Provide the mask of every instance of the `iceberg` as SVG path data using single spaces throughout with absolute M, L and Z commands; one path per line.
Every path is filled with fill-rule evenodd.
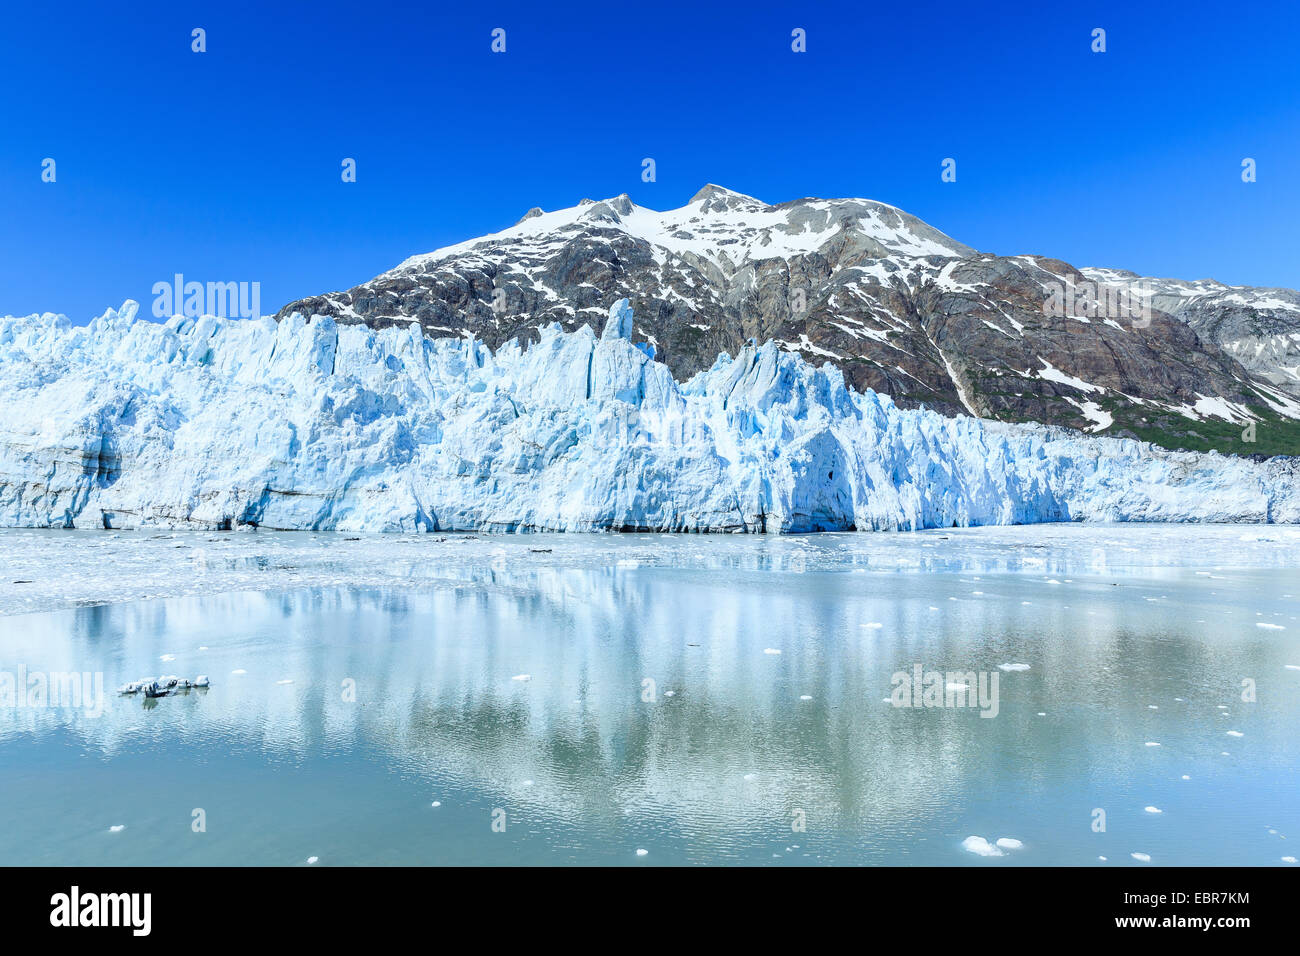
M 1065 428 L 1002 423 L 898 408 L 887 395 L 853 391 L 830 363 L 816 367 L 770 342 L 720 356 L 711 368 L 680 384 L 645 343 L 633 343 L 632 309 L 625 298 L 613 304 L 603 332 L 546 325 L 528 348 L 513 340 L 493 351 L 471 337 L 429 339 L 418 326 L 377 329 L 295 314 L 284 320 L 176 316 L 164 323 L 142 320 L 133 300 L 79 328 L 53 314 L 0 318 L 0 527 L 231 529 L 235 527 L 355 531 L 638 531 L 786 533 L 839 530 L 893 530 L 1060 521 L 1300 522 L 1300 497 L 1295 459 L 1252 460 L 1214 454 L 1171 452 L 1134 440 L 1088 437 Z

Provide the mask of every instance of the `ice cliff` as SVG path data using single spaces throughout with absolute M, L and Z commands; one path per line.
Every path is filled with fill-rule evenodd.
M 587 326 L 569 334 L 552 324 L 527 350 L 510 341 L 494 352 L 472 338 L 427 340 L 417 327 L 375 330 L 322 317 L 238 321 L 176 317 L 164 324 L 138 320 L 134 301 L 79 328 L 56 315 L 0 318 L 0 526 L 129 528 L 147 525 L 396 531 L 471 529 L 757 531 L 898 529 L 1055 521 L 1300 521 L 1300 478 L 1293 458 L 1256 462 L 1213 454 L 1171 453 L 1129 440 L 1087 438 L 1073 431 L 900 410 L 886 396 L 851 391 L 832 365 L 816 368 L 772 345 L 750 346 L 679 385 L 649 346 L 631 342 L 631 309 L 622 299 L 599 336 Z

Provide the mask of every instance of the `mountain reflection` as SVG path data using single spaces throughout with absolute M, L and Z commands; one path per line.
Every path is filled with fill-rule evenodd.
M 1143 742 L 1159 734 L 1165 746 L 1220 748 L 1225 725 L 1213 704 L 1235 704 L 1242 673 L 1275 680 L 1283 665 L 1276 638 L 1254 626 L 1258 614 L 1285 614 L 1275 592 L 1253 589 L 1245 572 L 1213 589 L 1187 572 L 1135 575 L 1110 571 L 1069 580 L 1006 572 L 1035 557 L 1009 555 L 979 573 L 876 574 L 851 562 L 823 571 L 814 544 L 796 542 L 722 556 L 701 573 L 685 551 L 666 567 L 637 564 L 568 567 L 540 562 L 450 566 L 423 585 L 398 588 L 315 587 L 138 602 L 0 619 L 1 668 L 104 672 L 107 687 L 157 673 L 211 676 L 212 690 L 161 700 L 146 710 L 139 698 L 111 696 L 101 718 L 55 710 L 0 710 L 0 739 L 70 732 L 103 760 L 127 750 L 167 746 L 259 751 L 268 760 L 304 765 L 324 755 L 355 751 L 378 754 L 391 771 L 473 791 L 559 818 L 591 822 L 642 812 L 664 815 L 684 829 L 787 825 L 796 807 L 820 824 L 865 834 L 917 824 L 938 807 L 951 808 L 1009 786 L 1022 796 L 1128 770 L 1150 757 Z M 918 664 L 943 671 L 998 671 L 1002 695 L 997 719 L 981 719 L 975 709 L 896 709 L 888 704 L 892 675 Z M 1283 731 L 1297 716 L 1294 696 L 1260 702 L 1252 732 L 1257 767 L 1294 767 L 1295 750 Z M 1155 701 L 1170 711 L 1189 701 L 1175 725 L 1154 725 Z M 1031 665 L 1018 673 L 997 670 L 1011 661 Z

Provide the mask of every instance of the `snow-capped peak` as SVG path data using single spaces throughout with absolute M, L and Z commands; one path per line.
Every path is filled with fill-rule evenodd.
M 584 199 L 574 206 L 550 212 L 535 207 L 509 229 L 407 259 L 389 274 L 401 273 L 475 250 L 517 245 L 533 253 L 552 242 L 565 242 L 581 229 L 615 229 L 651 244 L 666 254 L 700 257 L 728 271 L 752 262 L 816 252 L 827 242 L 841 235 L 863 244 L 883 257 L 965 256 L 974 251 L 894 206 L 865 199 L 801 199 L 774 205 L 715 184 L 707 184 L 684 206 L 660 212 L 634 203 L 626 193 L 599 201 Z
M 688 205 L 697 206 L 702 210 L 728 210 L 740 207 L 763 208 L 768 205 L 754 197 L 744 194 L 710 183 L 701 188 L 691 199 Z

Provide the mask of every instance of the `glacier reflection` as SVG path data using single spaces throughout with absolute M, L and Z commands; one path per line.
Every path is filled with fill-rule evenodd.
M 981 573 L 883 574 L 852 565 L 821 571 L 812 541 L 716 558 L 702 573 L 687 552 L 664 568 L 622 561 L 595 567 L 516 561 L 448 567 L 416 588 L 320 587 L 174 598 L 0 618 L 1 665 L 104 672 L 108 687 L 157 673 L 210 674 L 212 690 L 154 702 L 114 696 L 98 720 L 59 710 L 0 710 L 0 744 L 72 738 L 101 763 L 150 750 L 241 755 L 254 763 L 305 769 L 332 755 L 366 753 L 400 778 L 427 781 L 431 792 L 470 792 L 547 825 L 598 834 L 644 819 L 687 844 L 709 846 L 708 859 L 759 860 L 758 831 L 792 843 L 791 814 L 801 809 L 830 859 L 897 860 L 901 843 L 934 840 L 939 862 L 971 862 L 939 846 L 996 803 L 1042 817 L 1033 825 L 1062 831 L 1062 846 L 1087 842 L 1086 812 L 1106 791 L 1129 788 L 1163 760 L 1181 760 L 1167 769 L 1219 773 L 1230 727 L 1247 731 L 1250 752 L 1232 770 L 1243 781 L 1295 770 L 1296 697 L 1262 692 L 1255 709 L 1236 706 L 1241 674 L 1257 675 L 1263 688 L 1281 686 L 1296 624 L 1272 577 L 1225 570 L 1214 586 L 1185 568 L 1058 579 L 982 566 Z M 990 670 L 1010 661 L 1028 663 L 1029 671 L 1002 674 L 1000 716 L 984 721 L 972 710 L 896 710 L 888 705 L 890 675 L 918 663 L 943 670 Z M 1290 632 L 1258 630 L 1259 615 L 1287 623 Z M 1096 855 L 1081 851 L 1041 862 L 1084 862 Z M 1155 735 L 1165 749 L 1157 757 L 1143 744 Z

